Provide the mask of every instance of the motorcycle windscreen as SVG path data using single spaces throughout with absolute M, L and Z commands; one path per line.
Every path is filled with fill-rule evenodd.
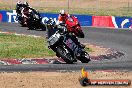
M 47 34 L 49 39 L 53 34 L 56 34 L 54 33 L 58 30 L 56 29 L 54 29 L 54 27 L 50 25 L 48 26 L 47 27 Z

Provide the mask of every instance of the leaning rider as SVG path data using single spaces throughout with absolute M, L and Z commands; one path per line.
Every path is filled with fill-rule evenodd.
M 58 15 L 58 20 L 56 24 L 57 25 L 58 25 L 59 30 L 60 29 L 62 28 L 59 28 L 59 25 L 61 25 L 65 26 L 66 19 L 71 16 L 69 15 L 71 14 L 66 13 L 65 10 L 60 10 L 59 17 Z M 80 45 L 82 48 L 85 48 L 85 45 L 81 44 L 78 40 L 74 34 L 68 33 L 70 34 L 72 39 L 75 40 L 76 44 Z M 62 30 L 64 31 L 63 28 Z
M 16 5 L 16 11 L 17 15 L 21 15 L 21 7 L 23 7 L 23 3 L 20 1 L 18 1 Z
M 65 24 L 67 18 L 70 17 L 70 14 L 66 13 L 65 10 L 60 10 L 60 12 L 58 18 L 57 24 L 60 24 L 64 23 Z
M 23 4 L 23 8 L 21 12 L 22 13 L 22 17 L 24 17 L 28 18 L 28 16 L 30 12 L 30 11 L 35 10 L 33 8 L 29 6 L 28 2 L 24 2 Z

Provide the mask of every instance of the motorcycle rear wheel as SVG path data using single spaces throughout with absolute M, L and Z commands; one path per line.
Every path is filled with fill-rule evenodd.
M 67 50 L 63 47 L 58 47 L 57 50 L 57 52 L 62 59 L 68 64 L 73 64 L 74 60 L 69 51 L 67 54 Z
M 32 21 L 29 20 L 27 23 L 29 24 L 27 25 L 30 31 L 31 30 L 35 30 L 35 26 L 32 22 Z

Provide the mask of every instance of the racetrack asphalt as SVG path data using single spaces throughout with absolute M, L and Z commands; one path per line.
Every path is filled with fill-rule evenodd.
M 83 30 L 85 34 L 85 38 L 83 39 L 78 39 L 82 42 L 85 43 L 89 43 L 101 46 L 108 48 L 109 48 L 122 52 L 125 54 L 123 57 L 116 59 L 108 60 L 96 61 L 92 61 L 87 64 L 81 64 L 83 63 L 75 64 L 56 64 L 38 65 L 17 65 L 5 66 L 1 65 L 0 67 L 0 71 L 43 71 L 60 70 L 79 70 L 83 67 L 85 67 L 85 69 L 92 70 L 132 70 L 132 30 L 126 29 L 121 29 L 105 28 L 101 28 L 87 27 L 83 27 L 84 30 Z M 21 34 L 28 34 L 41 36 L 45 37 L 46 36 L 46 32 L 45 31 L 35 30 L 27 30 L 27 27 L 20 27 L 20 25 L 16 23 L 0 23 L 0 31 L 9 32 L 15 32 Z

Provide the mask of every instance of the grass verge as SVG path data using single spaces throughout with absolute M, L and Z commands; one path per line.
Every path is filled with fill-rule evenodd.
M 51 56 L 55 55 L 53 51 L 48 49 L 46 39 L 42 38 L 37 38 L 26 36 L 19 36 L 12 34 L 0 34 L 0 58 L 33 58 L 37 57 L 38 59 L 38 57 Z
M 4 34 L 0 33 L 0 57 L 1 59 L 5 58 L 9 59 L 14 58 L 39 58 L 50 56 L 55 56 L 55 54 L 52 50 L 48 49 L 47 44 L 48 46 L 47 41 L 46 39 L 41 37 L 42 38 L 38 38 L 26 36 L 18 36 L 14 34 Z M 91 49 L 86 48 L 86 50 L 91 52 L 93 50 Z
M 98 9 L 94 8 L 69 8 L 69 13 L 72 14 L 79 14 L 90 15 L 105 16 L 115 16 L 128 17 L 132 17 L 132 7 L 126 8 L 128 7 L 122 7 L 115 9 L 111 9 L 105 8 L 107 9 L 102 8 Z M 57 13 L 58 15 L 59 10 L 63 8 L 64 9 L 68 10 L 68 8 L 66 7 L 60 7 L 62 8 L 58 7 L 45 7 L 41 6 L 37 7 L 39 6 L 34 6 L 33 8 L 41 12 L 48 13 Z M 15 5 L 9 5 L 4 3 L 0 3 L 0 10 L 11 10 L 15 9 Z

